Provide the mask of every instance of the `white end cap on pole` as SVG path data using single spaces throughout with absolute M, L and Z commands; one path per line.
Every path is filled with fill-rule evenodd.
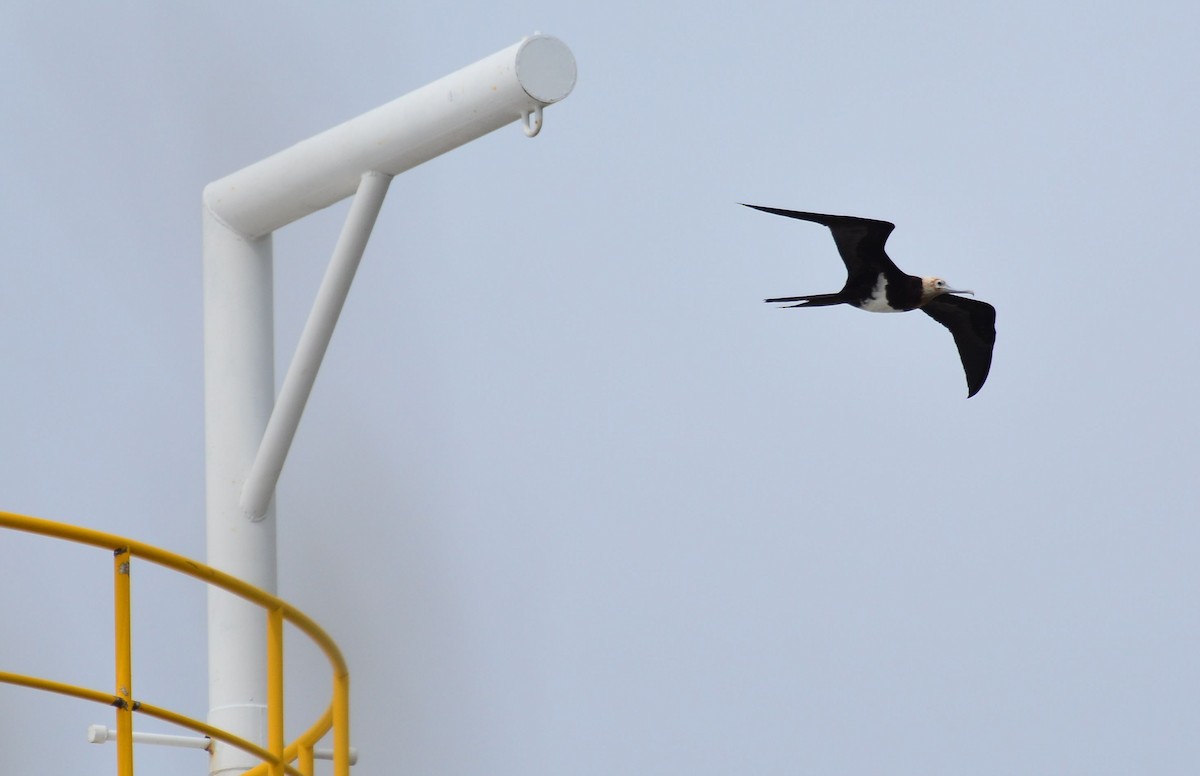
M 214 216 L 244 238 L 256 238 L 354 194 L 363 173 L 374 171 L 394 176 L 507 124 L 540 112 L 542 108 L 568 97 L 576 82 L 576 63 L 568 47 L 557 38 L 536 33 L 499 52 L 208 185 L 204 191 L 204 204 Z

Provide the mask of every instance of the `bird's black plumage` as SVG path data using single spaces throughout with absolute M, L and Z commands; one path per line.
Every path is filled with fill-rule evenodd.
M 995 329 L 996 312 L 993 306 L 984 302 L 944 293 L 921 307 L 922 311 L 944 326 L 951 332 L 958 350 L 968 384 L 969 391 L 968 398 L 975 395 L 982 387 L 989 373 L 996 334 Z
M 843 288 L 838 293 L 775 298 L 764 300 L 768 302 L 790 302 L 789 307 L 820 306 L 847 304 L 870 311 L 895 312 L 920 309 L 949 330 L 954 338 L 968 383 L 968 397 L 975 395 L 985 382 L 990 368 L 995 339 L 995 309 L 985 302 L 954 296 L 956 292 L 939 279 L 910 276 L 900 270 L 886 254 L 884 246 L 895 224 L 880 220 L 788 210 L 754 205 L 745 205 L 757 210 L 821 224 L 830 229 L 848 274 Z

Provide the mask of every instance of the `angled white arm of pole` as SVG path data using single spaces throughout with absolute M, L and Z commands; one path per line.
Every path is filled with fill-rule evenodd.
M 260 519 L 265 514 L 331 337 L 390 183 L 393 176 L 376 172 L 369 172 L 363 175 L 327 269 L 271 414 L 256 456 L 244 484 L 240 506 L 254 520 Z
M 212 214 L 237 233 L 250 239 L 260 236 L 353 194 L 363 173 L 371 170 L 395 175 L 523 117 L 528 135 L 541 128 L 541 109 L 566 97 L 575 86 L 576 64 L 568 47 L 556 38 L 536 33 L 501 51 L 206 186 L 203 202 Z

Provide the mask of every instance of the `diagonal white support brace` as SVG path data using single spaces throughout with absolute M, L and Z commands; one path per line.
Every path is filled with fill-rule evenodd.
M 260 446 L 243 488 L 240 505 L 253 520 L 261 519 L 266 512 L 322 361 L 390 183 L 393 176 L 377 172 L 367 172 L 362 177 L 326 272 L 270 417 Z

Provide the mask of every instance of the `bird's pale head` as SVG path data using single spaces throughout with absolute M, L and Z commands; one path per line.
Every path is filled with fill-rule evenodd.
M 921 305 L 923 306 L 937 297 L 946 294 L 953 294 L 957 293 L 974 295 L 974 291 L 966 290 L 954 289 L 943 279 L 936 277 L 922 277 L 922 290 Z

